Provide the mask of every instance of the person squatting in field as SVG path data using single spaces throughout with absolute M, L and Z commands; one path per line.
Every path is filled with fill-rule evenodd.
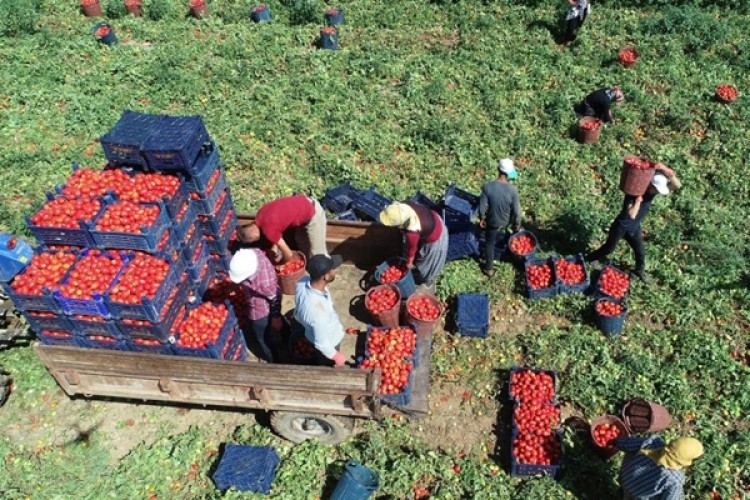
M 611 107 L 612 102 L 619 104 L 624 101 L 624 92 L 618 87 L 602 88 L 590 94 L 581 102 L 573 108 L 579 118 L 586 116 L 596 117 L 606 123 L 613 122 Z

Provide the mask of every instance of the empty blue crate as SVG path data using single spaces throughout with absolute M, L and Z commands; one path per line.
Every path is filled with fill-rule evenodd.
M 479 254 L 479 243 L 473 231 L 466 231 L 464 232 L 449 234 L 449 241 L 446 261 L 448 262 L 460 259 L 462 258 L 474 256 Z
M 281 460 L 273 447 L 261 447 L 230 444 L 225 445 L 224 452 L 212 477 L 218 489 L 224 491 L 233 488 L 239 491 L 250 491 L 266 495 L 270 494 L 271 485 L 275 476 L 275 470 Z
M 528 298 L 533 300 L 543 298 L 548 298 L 556 296 L 559 292 L 560 289 L 556 273 L 554 262 L 554 258 L 550 257 L 545 259 L 535 259 L 527 260 L 524 264 L 524 281 Z M 536 266 L 543 265 L 547 264 L 551 269 L 552 286 L 541 289 L 536 289 L 532 288 L 529 278 L 530 266 Z
M 458 328 L 459 333 L 463 336 L 486 338 L 488 333 L 489 321 L 489 298 L 487 294 L 459 294 L 457 298 L 456 324 Z
M 356 213 L 360 215 L 363 220 L 368 220 L 379 221 L 379 215 L 382 210 L 392 203 L 392 200 L 376 192 L 373 187 L 368 190 L 359 192 L 352 201 L 352 206 Z
M 163 202 L 159 202 L 159 214 L 150 227 L 142 226 L 139 234 L 134 233 L 114 232 L 97 230 L 96 225 L 97 221 L 90 223 L 90 232 L 94 240 L 96 247 L 103 249 L 112 249 L 135 250 L 147 252 L 156 252 L 162 237 L 166 231 L 171 229 L 171 221 Z M 105 213 L 104 209 L 99 216 L 100 217 Z
M 148 166 L 156 170 L 184 170 L 193 166 L 203 147 L 210 145 L 208 133 L 200 116 L 180 116 L 178 117 L 164 117 L 157 131 L 151 134 L 142 147 Z
M 470 215 L 464 213 L 449 207 L 444 207 L 441 214 L 444 222 L 449 232 L 450 233 L 467 231 L 472 229 L 474 225 Z
M 122 165 L 148 166 L 141 150 L 153 133 L 158 130 L 162 121 L 163 116 L 134 112 L 126 109 L 118 121 L 100 140 L 105 156 L 109 162 Z
M 408 199 L 408 201 L 418 203 L 431 209 L 432 210 L 439 211 L 439 203 L 437 203 L 432 200 L 420 191 L 418 190 L 413 196 Z
M 357 190 L 348 181 L 334 188 L 327 189 L 324 196 L 320 201 L 322 206 L 326 209 L 336 214 L 342 213 L 350 208 L 357 194 Z
M 202 148 L 193 166 L 186 169 L 178 173 L 183 180 L 183 184 L 188 192 L 202 192 L 206 190 L 210 181 L 216 170 L 221 168 L 220 156 L 217 148 L 214 142 L 212 140 Z
M 359 217 L 356 214 L 353 210 L 347 210 L 345 211 L 340 213 L 336 216 L 336 220 L 345 221 L 360 221 Z
M 479 196 L 473 194 L 456 187 L 455 183 L 452 183 L 446 191 L 444 198 L 444 206 L 453 209 L 466 215 L 471 218 L 475 215 L 479 204 Z

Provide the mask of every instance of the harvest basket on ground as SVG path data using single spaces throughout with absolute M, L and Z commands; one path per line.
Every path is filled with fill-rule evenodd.
M 639 434 L 654 433 L 666 429 L 670 424 L 672 419 L 667 409 L 663 406 L 646 400 L 642 398 L 634 398 L 625 403 L 622 410 L 623 421 L 633 434 Z
M 590 286 L 590 281 L 588 271 L 585 260 L 582 254 L 577 254 L 579 255 L 560 258 L 555 258 L 555 269 L 560 288 L 560 292 L 565 293 L 586 293 Z
M 532 232 L 525 230 L 521 230 L 509 236 L 508 241 L 507 251 L 511 259 L 517 263 L 522 264 L 527 260 L 534 257 L 536 251 L 538 246 L 538 240 Z
M 602 121 L 596 117 L 584 116 L 579 121 L 579 141 L 585 144 L 590 144 L 598 141 L 602 127 Z
M 444 312 L 444 306 L 442 302 L 429 292 L 423 291 L 416 291 L 406 300 L 405 307 L 405 323 L 413 325 L 418 336 L 423 337 L 429 335 L 432 331 L 436 323 Z
M 630 431 L 624 422 L 616 416 L 612 415 L 605 415 L 595 419 L 591 422 L 591 426 L 590 430 L 592 442 L 595 452 L 604 459 L 609 459 L 613 457 L 618 453 L 619 449 L 611 444 L 602 445 L 601 440 L 606 438 L 597 435 L 597 429 L 611 432 L 610 437 L 613 438 L 630 435 Z
M 628 309 L 625 299 L 616 299 L 607 297 L 603 297 L 595 300 L 595 314 L 597 325 L 602 332 L 607 336 L 613 336 L 620 335 L 623 329 Z

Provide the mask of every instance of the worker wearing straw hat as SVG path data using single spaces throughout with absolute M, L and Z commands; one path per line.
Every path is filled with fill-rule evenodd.
M 634 251 L 635 257 L 635 269 L 634 274 L 647 284 L 648 280 L 645 271 L 645 249 L 642 234 L 641 223 L 648 212 L 653 201 L 657 195 L 669 195 L 671 191 L 681 188 L 681 183 L 673 171 L 659 162 L 655 167 L 658 171 L 654 176 L 645 194 L 637 196 L 625 195 L 621 211 L 610 227 L 606 242 L 598 249 L 585 257 L 593 265 L 597 265 L 599 261 L 614 251 L 620 240 L 624 238 Z
M 379 217 L 381 224 L 398 227 L 404 231 L 406 245 L 404 258 L 408 267 L 414 270 L 415 283 L 422 285 L 426 288 L 433 288 L 435 280 L 446 263 L 448 248 L 448 231 L 441 217 L 434 211 L 423 205 L 413 202 L 394 202 L 381 211 Z
M 658 435 L 649 437 L 622 437 L 615 440 L 614 444 L 625 453 L 620 472 L 620 482 L 623 492 L 623 500 L 657 499 L 668 500 L 684 499 L 685 468 L 691 465 L 694 460 L 703 455 L 704 451 L 702 444 L 696 439 L 689 437 L 681 437 L 666 444 Z
M 624 101 L 624 92 L 618 87 L 602 88 L 590 94 L 580 103 L 573 108 L 579 118 L 586 116 L 593 116 L 605 122 L 610 122 L 613 120 L 611 106 L 612 101 L 618 104 Z

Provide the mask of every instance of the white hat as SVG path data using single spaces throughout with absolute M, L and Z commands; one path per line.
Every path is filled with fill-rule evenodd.
M 258 258 L 256 252 L 251 249 L 241 249 L 234 254 L 230 262 L 229 271 L 229 276 L 232 282 L 236 283 L 240 283 L 256 273 L 258 266 Z
M 507 175 L 509 179 L 514 179 L 517 177 L 518 173 L 514 166 L 514 162 L 508 158 L 500 160 L 498 168 L 499 168 L 499 171 Z
M 651 181 L 651 184 L 660 194 L 665 195 L 670 195 L 670 190 L 668 186 L 668 180 L 666 176 L 660 173 L 655 173 Z

